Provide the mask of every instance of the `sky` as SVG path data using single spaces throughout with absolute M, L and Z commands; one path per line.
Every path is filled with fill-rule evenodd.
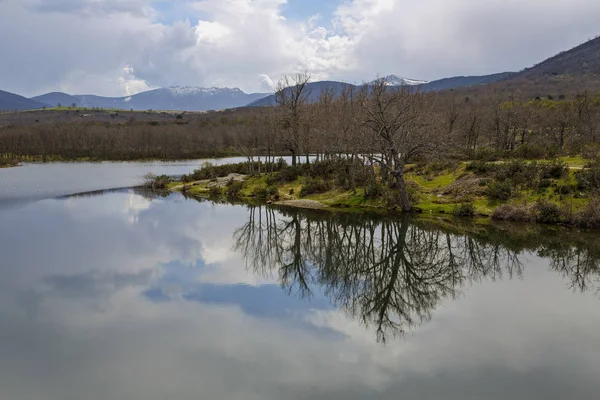
M 460 75 L 474 75 L 520 70 L 582 43 L 600 34 L 600 2 L 596 0 L 409 0 L 38 0 L 0 0 L 0 89 L 28 96 L 33 96 L 52 91 L 110 96 L 124 96 L 163 86 L 237 87 L 247 92 L 269 92 L 283 75 L 308 71 L 314 80 L 328 79 L 359 83 L 390 74 L 416 79 L 431 80 Z

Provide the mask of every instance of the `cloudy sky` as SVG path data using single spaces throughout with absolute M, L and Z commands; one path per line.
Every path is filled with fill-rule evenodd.
M 392 73 L 409 78 L 430 80 L 457 75 L 469 75 L 521 69 L 600 34 L 600 1 L 591 0 L 254 0 L 0 0 L 0 89 L 31 96 L 50 91 L 63 91 L 73 94 L 126 95 L 156 87 L 175 85 L 238 87 L 247 92 L 267 91 L 281 75 L 307 69 L 315 79 L 334 79 L 358 83 Z

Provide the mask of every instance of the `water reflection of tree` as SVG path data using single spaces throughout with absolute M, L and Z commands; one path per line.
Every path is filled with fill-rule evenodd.
M 276 209 L 257 206 L 249 209 L 249 221 L 236 232 L 236 247 L 244 256 L 250 268 L 266 274 L 275 271 L 284 287 L 291 292 L 296 290 L 303 296 L 311 296 L 311 287 L 320 286 L 334 303 L 376 329 L 379 340 L 385 340 L 387 334 L 401 333 L 413 326 L 430 318 L 432 312 L 442 299 L 455 297 L 469 282 L 522 275 L 523 267 L 520 257 L 524 251 L 537 251 L 540 256 L 550 258 L 552 267 L 572 280 L 572 286 L 584 290 L 594 283 L 598 288 L 599 256 L 588 246 L 576 246 L 554 238 L 561 236 L 552 233 L 545 237 L 537 230 L 525 237 L 520 226 L 513 232 L 491 228 L 464 229 L 451 226 L 445 228 L 429 223 L 400 218 L 346 214 L 341 215 L 293 209 Z

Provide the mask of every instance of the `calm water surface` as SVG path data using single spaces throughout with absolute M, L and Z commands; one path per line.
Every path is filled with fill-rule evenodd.
M 214 203 L 183 198 L 178 194 L 162 197 L 138 190 L 122 190 L 103 194 L 24 202 L 0 210 L 0 399 L 400 399 L 600 399 L 600 241 L 597 234 L 500 224 L 486 229 L 463 222 L 445 224 L 406 219 Z
M 86 192 L 136 186 L 143 183 L 143 176 L 148 173 L 161 174 L 176 176 L 189 173 L 198 168 L 205 162 L 217 165 L 242 162 L 247 159 L 241 157 L 232 157 L 228 158 L 178 161 L 126 162 L 68 163 L 24 163 L 21 167 L 0 169 L 0 207 L 17 204 L 28 201 Z M 291 161 L 291 157 L 281 157 L 287 161 Z

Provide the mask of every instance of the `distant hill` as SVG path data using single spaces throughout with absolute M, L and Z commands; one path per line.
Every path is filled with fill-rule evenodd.
M 73 104 L 79 107 L 97 108 L 109 108 L 143 110 L 169 110 L 192 111 L 202 111 L 235 108 L 243 106 L 251 102 L 269 95 L 266 93 L 247 94 L 239 89 L 219 88 L 184 87 L 169 87 L 148 91 L 125 97 L 105 97 L 93 95 L 70 95 L 63 93 L 50 93 L 35 97 L 33 100 L 43 102 L 53 107 L 58 105 L 69 106 Z
M 21 110 L 28 110 L 44 108 L 45 104 L 29 99 L 19 95 L 0 90 L 0 111 Z
M 447 90 L 463 87 L 467 87 L 486 84 L 500 81 L 514 75 L 514 72 L 506 72 L 491 75 L 447 78 L 429 82 L 403 78 L 394 75 L 390 75 L 383 78 L 389 86 L 409 86 L 414 89 L 427 92 Z M 359 86 L 347 83 L 331 81 L 310 82 L 307 87 L 310 93 L 308 100 L 311 102 L 317 101 L 320 95 L 325 88 L 329 88 L 336 93 L 340 93 L 344 87 L 349 87 L 358 88 Z M 249 107 L 271 106 L 276 104 L 276 98 L 274 94 L 248 104 Z M 367 84 L 373 84 L 375 80 Z
M 64 106 L 70 106 L 73 104 L 79 105 L 80 101 L 77 97 L 69 95 L 65 93 L 57 92 L 53 92 L 39 96 L 37 96 L 30 99 L 47 105 L 50 107 L 55 107 L 59 105 Z
M 454 89 L 464 87 L 468 87 L 480 85 L 483 85 L 500 81 L 507 79 L 515 75 L 515 72 L 504 72 L 495 74 L 480 76 L 463 76 L 447 78 L 433 81 L 418 86 L 421 90 L 429 92 L 434 91 L 438 91 Z
M 350 84 L 341 82 L 333 81 L 319 81 L 317 82 L 312 82 L 308 83 L 306 89 L 309 93 L 308 100 L 310 102 L 314 102 L 318 100 L 322 92 L 327 89 L 332 90 L 336 93 L 340 93 L 345 87 L 351 87 L 355 88 L 357 86 Z M 270 95 L 260 99 L 247 104 L 247 106 L 252 107 L 272 106 L 277 104 L 275 95 Z
M 460 88 L 460 95 L 473 98 L 485 98 L 487 92 L 493 90 L 506 94 L 516 95 L 524 99 L 531 99 L 537 97 L 543 97 L 570 98 L 583 92 L 596 93 L 600 91 L 600 36 L 572 49 L 564 51 L 533 66 L 489 85 L 477 87 L 465 88 Z
M 573 75 L 577 76 L 593 74 L 600 74 L 600 36 L 570 50 L 564 51 L 517 74 L 516 78 L 547 76 Z

